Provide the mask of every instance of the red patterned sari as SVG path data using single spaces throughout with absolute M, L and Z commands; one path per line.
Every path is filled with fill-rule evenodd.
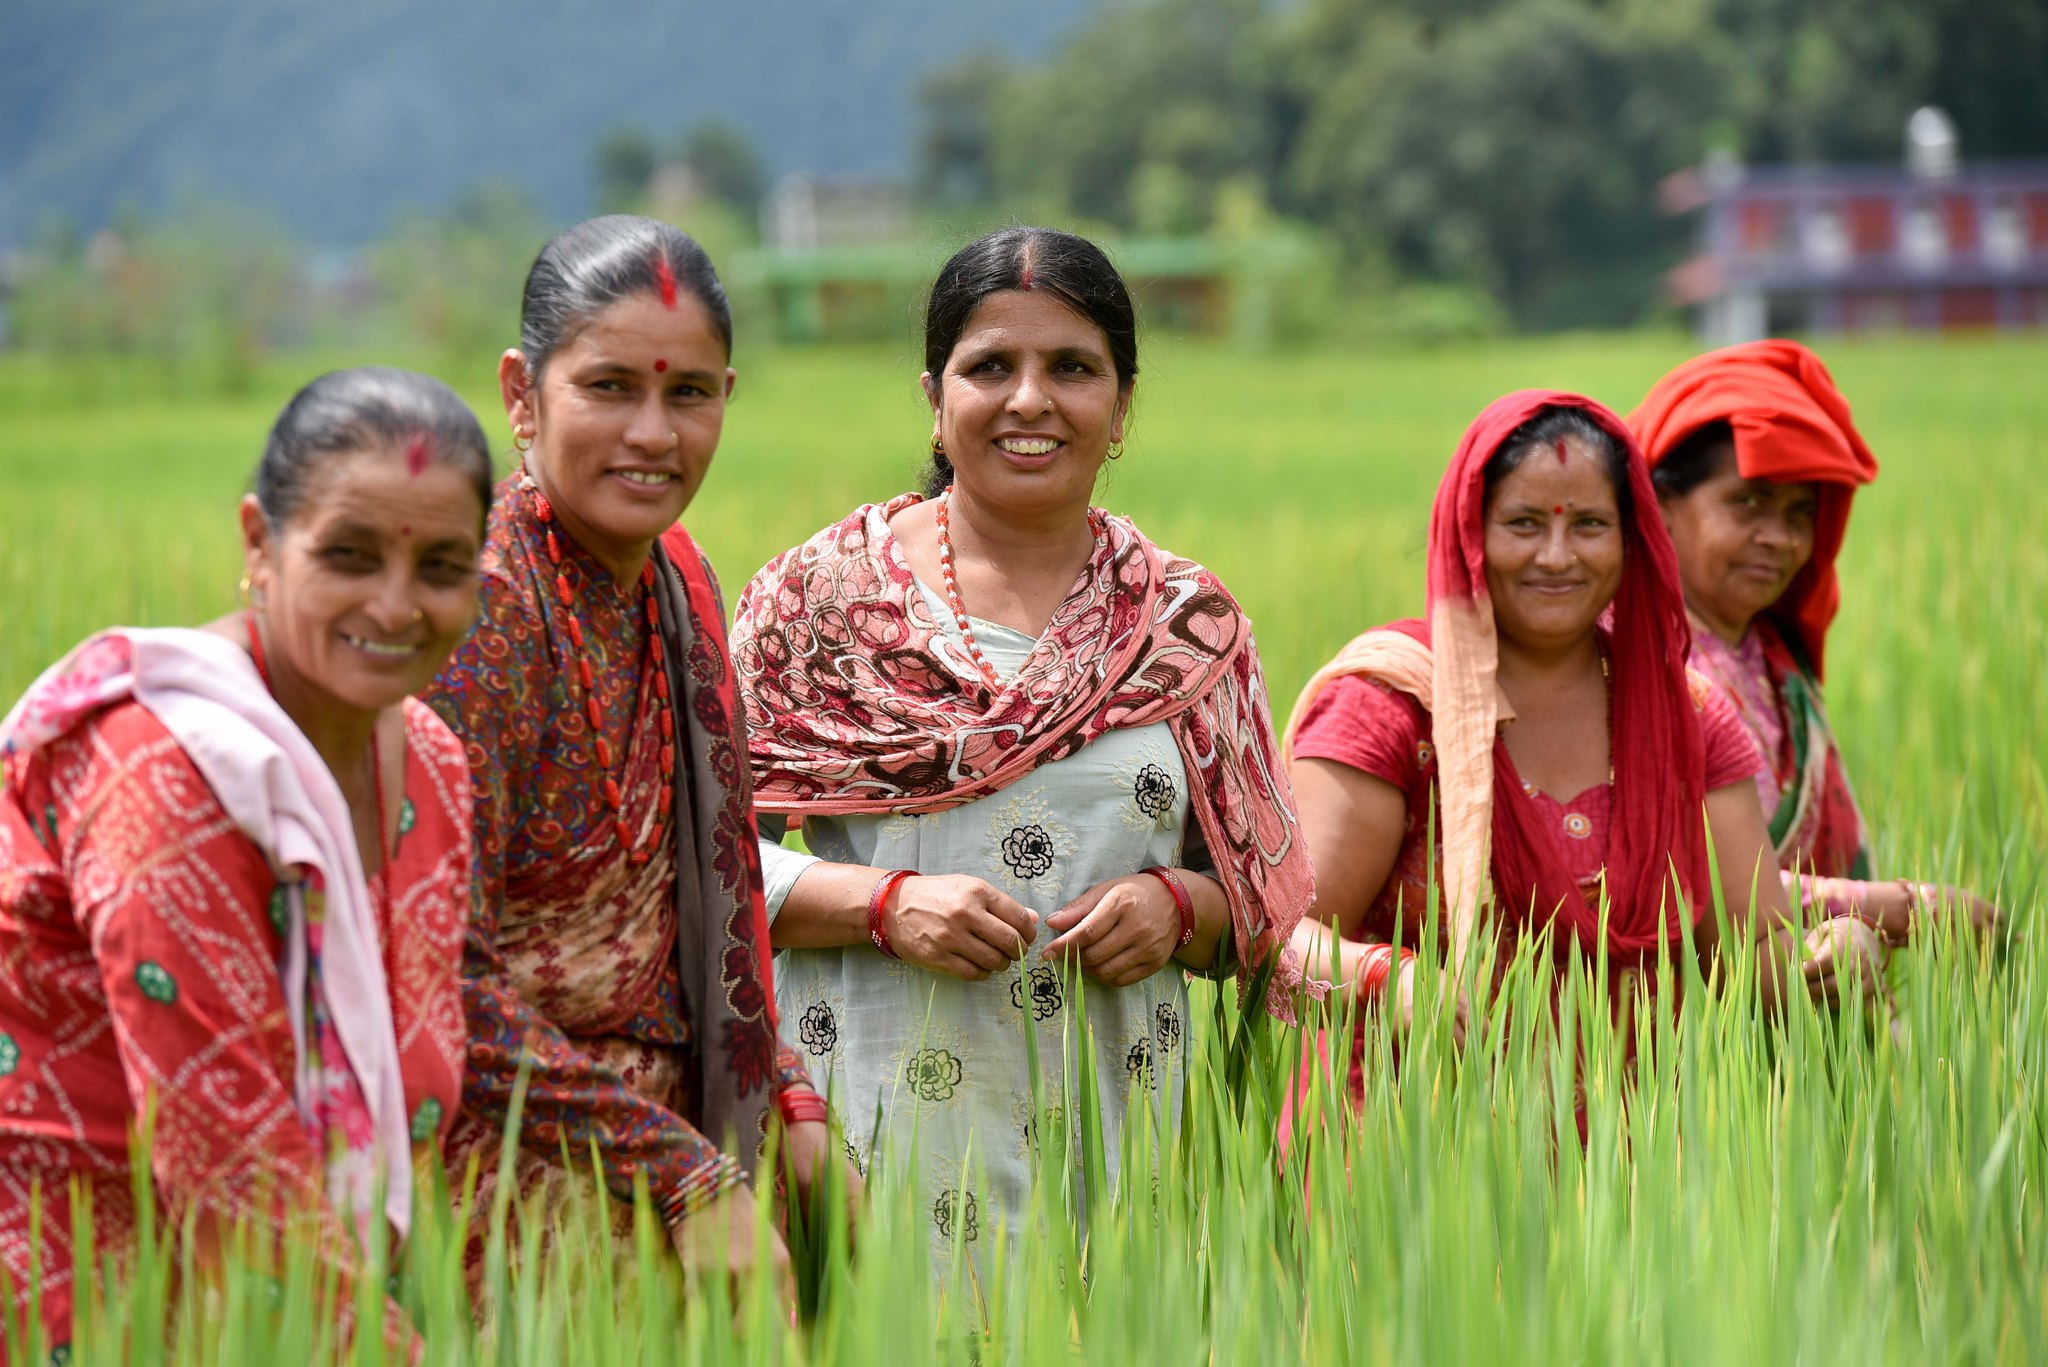
M 289 999 L 287 887 L 164 724 L 140 701 L 101 706 L 56 738 L 8 758 L 0 798 L 0 1251 L 22 1307 L 36 1299 L 51 1342 L 67 1343 L 74 1287 L 70 1181 L 90 1183 L 95 1251 L 123 1257 L 135 1238 L 129 1144 L 147 1106 L 156 1106 L 149 1158 L 161 1229 L 196 1211 L 203 1239 L 245 1218 L 281 1231 L 288 1211 L 314 1211 L 321 1254 L 341 1278 L 343 1316 L 350 1313 L 349 1279 L 360 1264 L 356 1220 L 333 1198 L 332 1143 L 294 1095 L 305 1075 Z M 457 965 L 470 902 L 468 770 L 460 746 L 428 708 L 408 700 L 400 834 L 389 867 L 368 879 L 409 1135 L 419 1154 L 432 1153 L 458 1102 L 464 1043 Z M 31 1202 L 41 1200 L 41 1243 L 28 1240 Z M 402 1334 L 403 1316 L 387 1302 L 387 1338 Z M 370 1123 L 358 1108 L 345 1126 Z
M 653 585 L 622 588 L 578 545 L 541 524 L 531 486 L 517 475 L 499 486 L 484 548 L 482 610 L 476 627 L 428 696 L 466 744 L 474 784 L 479 903 L 464 958 L 464 994 L 471 1038 L 462 1116 L 449 1143 L 451 1166 L 479 1156 L 488 1182 L 522 1056 L 532 1064 L 519 1141 L 522 1190 L 559 1190 L 561 1146 L 595 1154 L 622 1218 L 640 1177 L 666 1220 L 675 1221 L 750 1174 L 776 1088 L 810 1088 L 793 1053 L 779 1048 L 741 720 L 732 696 L 721 609 L 708 565 L 679 527 L 656 548 Z

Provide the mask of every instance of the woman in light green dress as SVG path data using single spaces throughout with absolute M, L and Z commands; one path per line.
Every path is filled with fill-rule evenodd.
M 1134 315 L 1121 279 L 1092 243 L 1045 229 L 1008 229 L 970 244 L 942 270 L 928 309 L 926 393 L 935 416 L 928 490 L 862 508 L 766 566 L 743 593 L 732 648 L 748 719 L 781 1013 L 815 1073 L 857 1125 L 880 1110 L 884 1140 L 908 1157 L 912 1132 L 935 1245 L 978 1244 L 1000 1219 L 1015 1228 L 1029 1198 L 1037 1129 L 1026 1028 L 1035 1029 L 1050 1128 L 1066 1127 L 1088 1050 L 1111 1164 L 1133 1102 L 1152 1103 L 1170 1128 L 1189 1039 L 1185 971 L 1252 975 L 1277 958 L 1269 1002 L 1283 1012 L 1299 975 L 1283 948 L 1310 895 L 1310 880 L 1247 619 L 1212 574 L 1153 545 L 1129 522 L 1089 506 L 1099 468 L 1119 454 L 1136 372 Z M 809 855 L 776 844 L 788 817 L 801 818 Z M 1076 994 L 1085 994 L 1087 1034 L 1078 1029 Z

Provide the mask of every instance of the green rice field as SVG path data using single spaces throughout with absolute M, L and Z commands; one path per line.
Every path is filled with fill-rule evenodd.
M 1829 645 L 1828 703 L 1873 833 L 1877 871 L 1970 885 L 2007 909 L 2006 952 L 1935 935 L 1892 960 L 1897 1032 L 1855 1007 L 1766 1024 L 1742 961 L 1691 987 L 1678 1022 L 1639 1021 L 1639 1074 L 1624 1093 L 1603 1011 L 1549 1023 L 1540 965 L 1518 965 L 1504 1001 L 1460 1047 L 1430 1028 L 1392 1052 L 1369 1030 L 1364 1108 L 1352 1112 L 1319 1080 L 1283 1162 L 1274 1133 L 1301 1036 L 1245 1021 L 1221 1000 L 1188 1051 L 1185 1123 L 1169 1136 L 1132 1124 L 1116 1187 L 1084 1105 L 1047 1129 L 1040 1204 L 1021 1231 L 981 1225 L 974 1246 L 935 1269 L 925 1247 L 932 1200 L 912 1153 L 880 1166 L 857 1246 L 795 1239 L 807 1317 L 795 1328 L 753 1287 L 738 1309 L 681 1295 L 664 1238 L 619 1256 L 577 1210 L 503 1234 L 495 1211 L 466 1212 L 493 1232 L 482 1321 L 464 1295 L 457 1193 L 425 1212 L 396 1282 L 435 1363 L 718 1363 L 1793 1362 L 2048 1362 L 2048 959 L 2039 932 L 2048 850 L 2048 342 L 1880 340 L 1822 346 L 1883 469 L 1858 500 L 1842 562 L 1845 604 Z M 1099 499 L 1221 575 L 1251 612 L 1280 717 L 1311 670 L 1358 630 L 1420 609 L 1428 502 L 1467 420 L 1501 391 L 1533 385 L 1579 389 L 1625 412 L 1691 345 L 1675 333 L 1535 339 L 1443 350 L 1260 357 L 1169 340 L 1144 354 L 1133 437 Z M 230 609 L 239 572 L 234 506 L 276 407 L 320 362 L 272 363 L 247 398 L 194 397 L 136 364 L 65 369 L 0 357 L 0 694 L 10 700 L 61 651 L 100 625 L 193 623 Z M 722 451 L 689 521 L 733 592 L 761 562 L 849 508 L 910 486 L 928 433 L 909 345 L 896 350 L 746 352 Z M 235 1267 L 224 1280 L 174 1279 L 170 1245 L 101 1287 L 71 1360 L 298 1365 L 334 1351 L 324 1287 L 300 1251 L 278 1277 Z M 488 357 L 454 382 L 503 441 Z M 1569 1104 L 1580 1037 L 1590 1136 L 1580 1143 Z M 355 1360 L 379 1360 L 375 1335 L 362 1335 Z

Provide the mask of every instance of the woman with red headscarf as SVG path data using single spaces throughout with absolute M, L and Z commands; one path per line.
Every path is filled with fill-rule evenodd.
M 1403 1019 L 1411 1007 L 1413 956 L 1436 884 L 1443 888 L 1443 934 L 1455 964 L 1462 964 L 1481 925 L 1509 952 L 1518 938 L 1549 930 L 1558 955 L 1606 953 L 1615 1009 L 1659 996 L 1658 955 L 1682 952 L 1688 922 L 1702 947 L 1714 941 L 1707 824 L 1731 926 L 1761 938 L 1785 921 L 1785 907 L 1755 790 L 1756 752 L 1728 703 L 1684 667 L 1688 630 L 1670 541 L 1658 518 L 1647 469 L 1623 423 L 1603 406 L 1574 394 L 1523 390 L 1492 403 L 1466 433 L 1437 494 L 1429 544 L 1428 619 L 1397 622 L 1359 636 L 1308 683 L 1290 722 L 1291 775 L 1321 894 L 1294 939 L 1308 964 L 1338 963 L 1340 977 L 1364 1000 L 1394 993 Z M 1764 958 L 1766 995 L 1774 999 L 1786 934 Z
M 1694 635 L 1693 665 L 1724 689 L 1766 759 L 1756 783 L 1788 889 L 1812 920 L 1832 923 L 1813 934 L 1819 954 L 1852 945 L 1872 965 L 1882 960 L 1885 940 L 1903 940 L 1923 908 L 1951 902 L 1983 927 L 1996 923 L 1992 906 L 1957 890 L 1905 881 L 1871 882 L 1866 832 L 1822 705 L 1820 683 L 1826 635 L 1840 601 L 1836 565 L 1855 489 L 1876 477 L 1877 463 L 1851 420 L 1849 408 L 1818 356 L 1794 341 L 1772 340 L 1721 349 L 1687 361 L 1658 381 L 1628 421 L 1642 446 L 1673 543 Z

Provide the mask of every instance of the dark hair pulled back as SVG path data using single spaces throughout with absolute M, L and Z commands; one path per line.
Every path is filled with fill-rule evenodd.
M 612 304 L 636 294 L 652 293 L 671 304 L 679 291 L 686 292 L 703 306 L 722 337 L 729 357 L 733 340 L 732 316 L 726 293 L 707 254 L 692 237 L 669 224 L 638 215 L 606 215 L 583 221 L 553 236 L 538 254 L 526 277 L 521 306 L 520 343 L 531 379 L 537 382 L 550 357 Z
M 925 310 L 925 370 L 936 378 L 942 374 L 975 309 L 993 293 L 1023 289 L 1047 292 L 1103 331 L 1120 387 L 1128 388 L 1138 374 L 1136 313 L 1127 286 L 1104 251 L 1093 242 L 1073 234 L 1043 227 L 1017 226 L 991 232 L 961 248 L 942 267 L 930 291 Z M 923 478 L 925 495 L 935 497 L 952 484 L 954 472 L 949 458 L 935 452 Z
M 1623 443 L 1593 419 L 1584 409 L 1549 405 L 1514 429 L 1489 459 L 1483 473 L 1484 496 L 1489 505 L 1499 483 L 1536 451 L 1553 450 L 1559 441 L 1573 438 L 1589 446 L 1602 462 L 1615 493 L 1619 515 L 1625 525 L 1633 513 L 1627 451 Z
M 1687 496 L 1719 471 L 1726 452 L 1731 455 L 1735 436 L 1731 424 L 1725 419 L 1709 421 L 1685 436 L 1651 471 L 1652 481 L 1660 498 L 1679 498 Z
M 304 504 L 316 474 L 327 458 L 388 447 L 409 454 L 418 449 L 425 459 L 452 464 L 472 481 L 486 515 L 492 500 L 493 472 L 484 432 L 470 408 L 443 382 L 419 373 L 388 367 L 359 367 L 322 374 L 299 390 L 278 414 L 252 479 L 252 489 L 268 524 L 274 532 L 290 522 Z

